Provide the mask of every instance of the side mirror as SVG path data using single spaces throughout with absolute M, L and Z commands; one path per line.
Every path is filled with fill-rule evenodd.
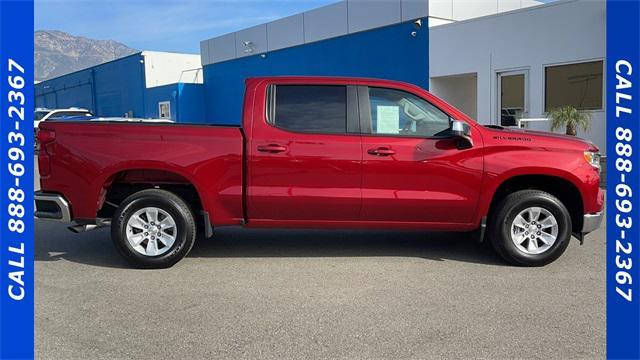
M 471 135 L 471 129 L 469 125 L 465 122 L 457 120 L 453 120 L 451 124 L 451 135 L 455 138 L 459 138 L 459 148 L 468 148 L 473 146 Z

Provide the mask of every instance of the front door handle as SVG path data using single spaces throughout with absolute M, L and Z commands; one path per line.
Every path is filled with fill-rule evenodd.
M 288 147 L 276 144 L 270 144 L 268 145 L 262 145 L 257 147 L 258 152 L 277 153 L 285 152 L 288 149 L 286 148 Z
M 390 156 L 395 154 L 396 152 L 393 150 L 387 147 L 381 147 L 377 148 L 371 149 L 368 150 L 368 154 L 376 156 Z

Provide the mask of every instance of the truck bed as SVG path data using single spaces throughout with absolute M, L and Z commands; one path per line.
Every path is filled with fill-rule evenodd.
M 42 146 L 39 161 L 41 172 L 41 189 L 64 195 L 69 202 L 73 219 L 95 218 L 104 204 L 105 190 L 123 178 L 135 182 L 179 183 L 188 182 L 196 188 L 204 209 L 217 209 L 210 217 L 219 224 L 237 224 L 242 220 L 242 199 L 243 133 L 241 128 L 232 126 L 190 125 L 182 124 L 63 122 L 50 121 L 42 124 L 39 130 L 54 132 L 55 140 Z

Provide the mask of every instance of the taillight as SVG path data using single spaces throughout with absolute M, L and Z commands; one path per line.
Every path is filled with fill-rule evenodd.
M 37 138 L 39 146 L 39 151 L 38 162 L 40 177 L 45 177 L 49 176 L 51 172 L 49 155 L 53 153 L 53 149 L 55 138 L 55 133 L 53 130 L 43 129 L 39 129 L 37 133 Z
M 41 146 L 51 142 L 55 140 L 55 132 L 52 130 L 43 129 L 39 129 L 37 133 L 37 137 L 38 141 Z

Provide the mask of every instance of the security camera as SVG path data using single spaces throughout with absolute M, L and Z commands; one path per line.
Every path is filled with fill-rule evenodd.
M 420 29 L 422 26 L 422 19 L 418 19 L 414 21 L 414 28 L 416 29 Z

